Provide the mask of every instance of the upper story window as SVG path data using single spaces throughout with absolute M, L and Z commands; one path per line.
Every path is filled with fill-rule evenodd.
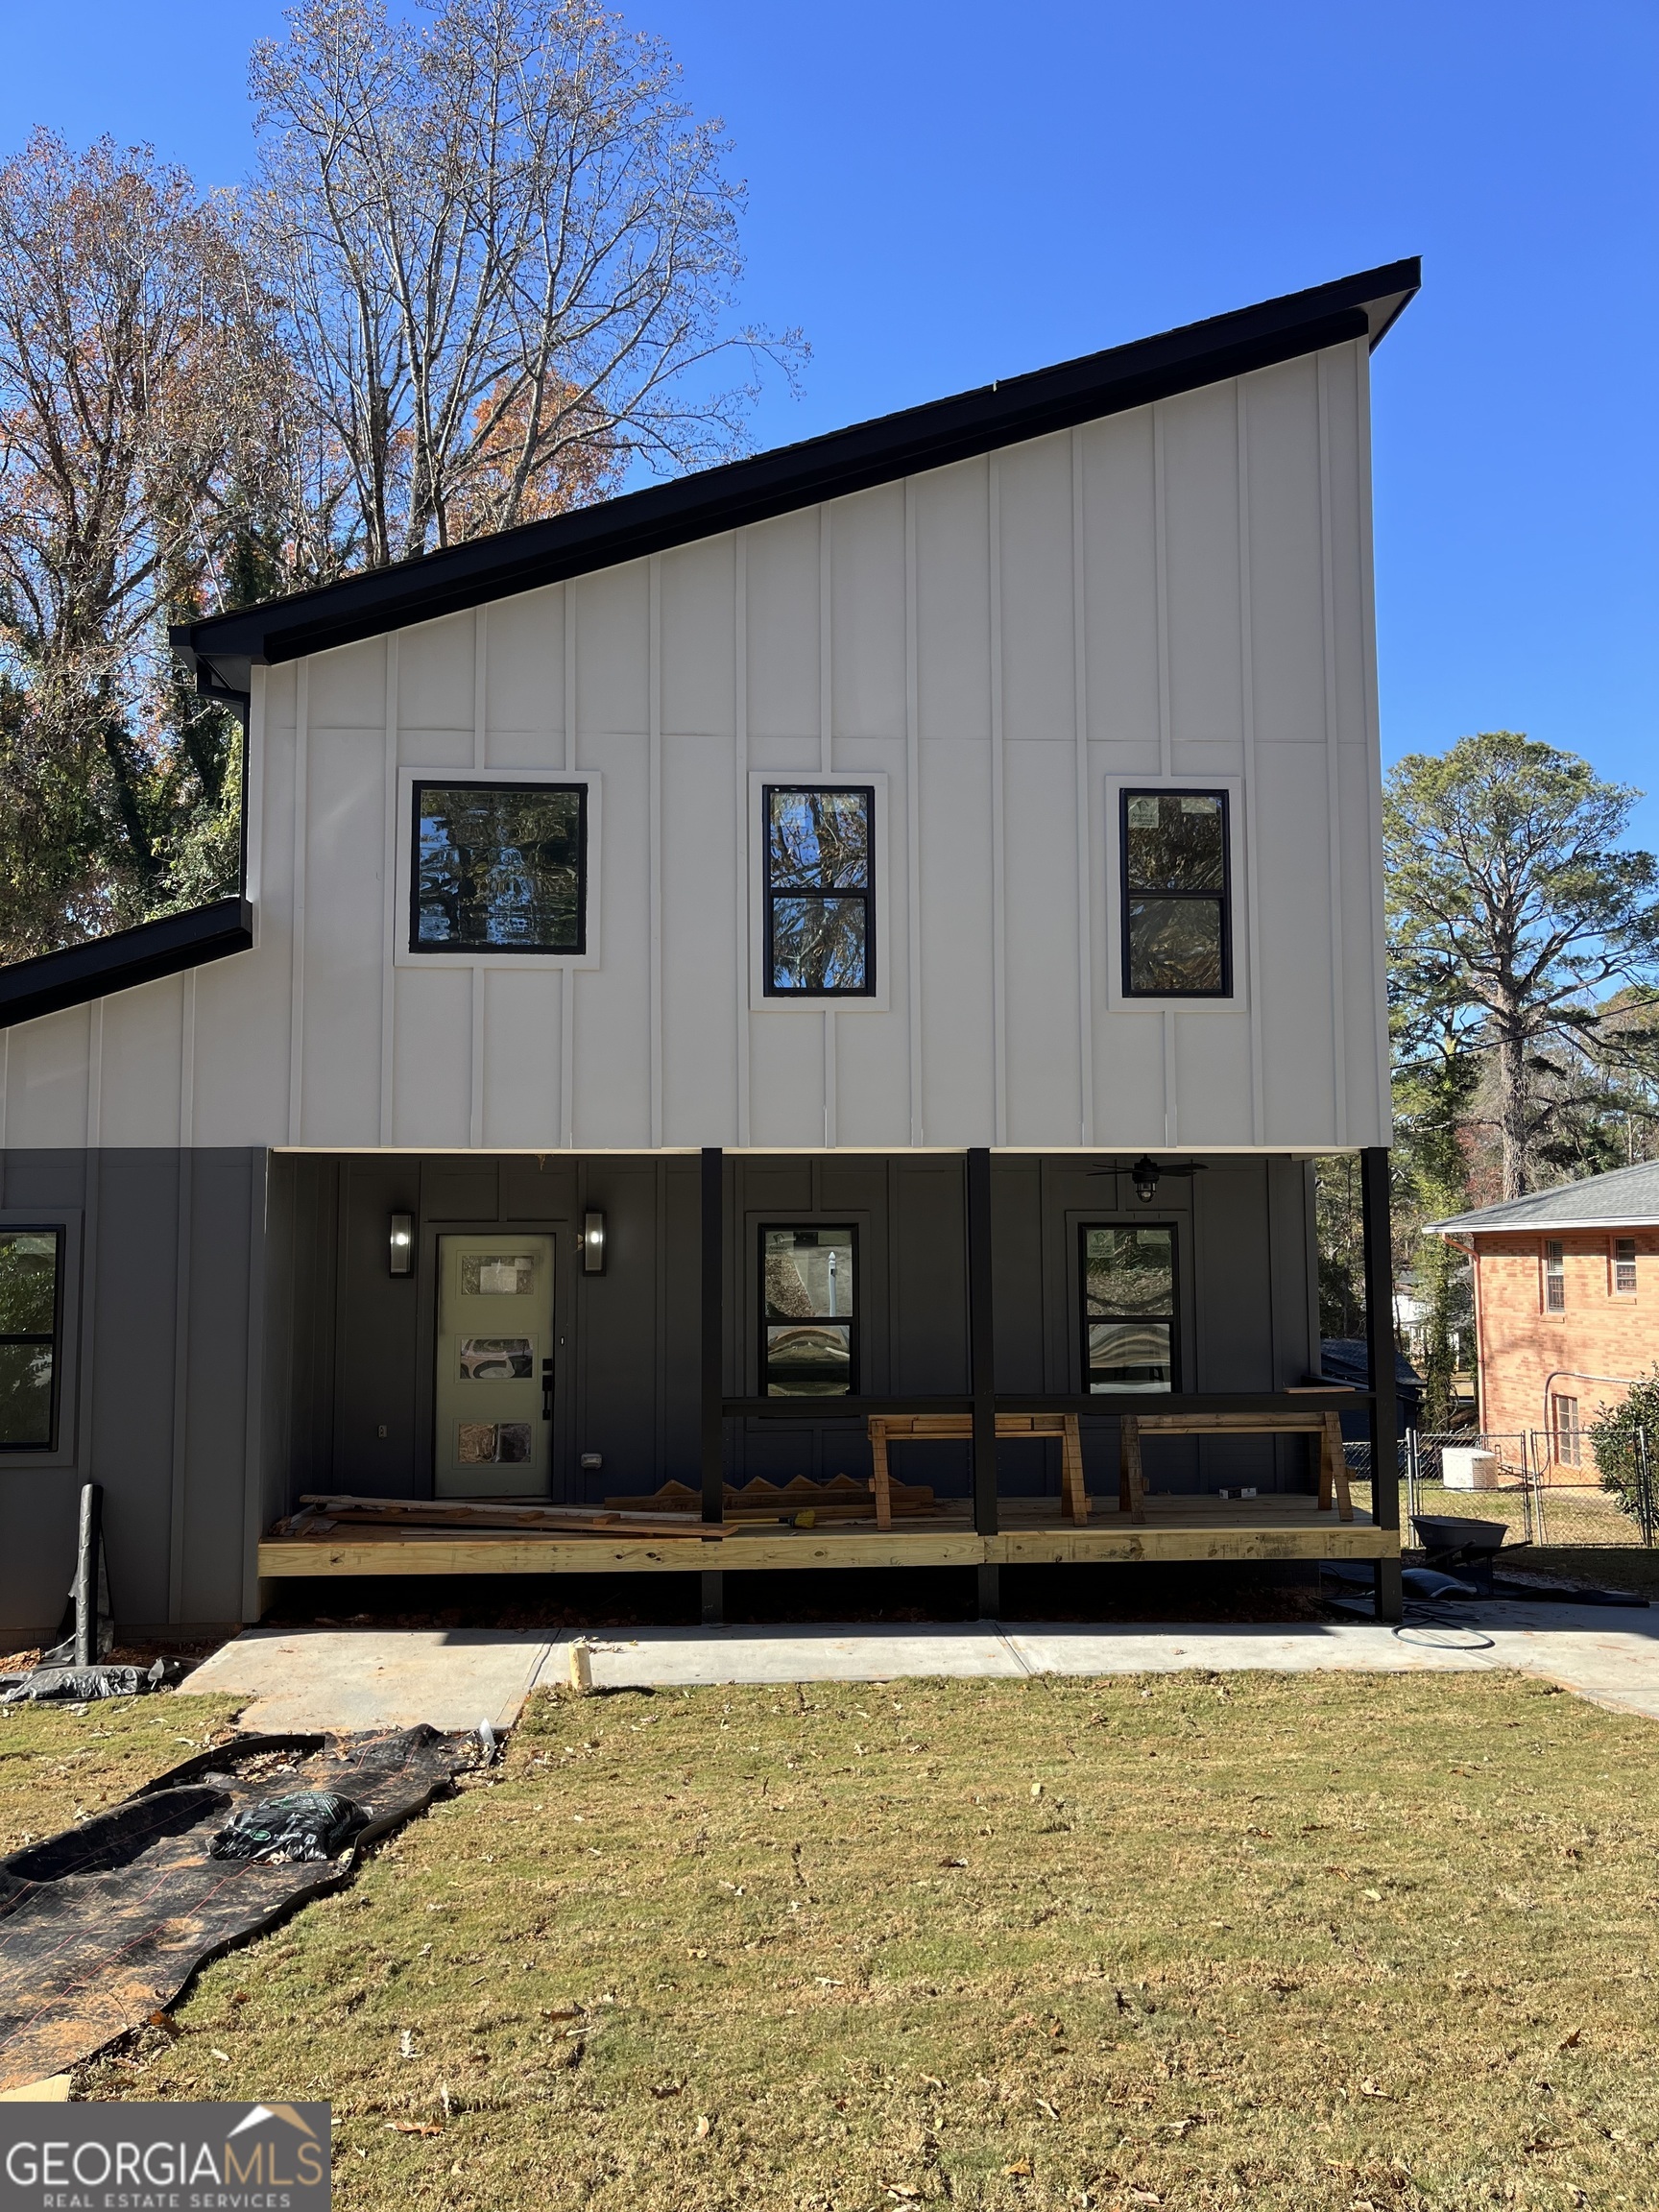
M 874 790 L 872 786 L 764 785 L 764 992 L 770 996 L 869 996 L 876 991 L 876 911 L 873 859 Z
M 1635 1237 L 1613 1238 L 1613 1288 L 1616 1295 L 1634 1295 L 1637 1290 L 1637 1244 Z
M 1120 795 L 1122 928 L 1122 987 L 1125 997 L 1230 998 L 1233 993 L 1228 797 L 1225 791 L 1123 790 Z
M 1559 1239 L 1546 1239 L 1544 1246 L 1543 1281 L 1544 1285 L 1544 1309 L 1547 1313 L 1562 1313 L 1566 1309 L 1564 1252 L 1564 1242 Z
M 589 793 L 586 785 L 447 778 L 413 784 L 410 947 L 413 953 L 582 954 L 586 949 Z
M 1086 1389 L 1094 1394 L 1139 1391 L 1170 1392 L 1174 1387 L 1176 1358 L 1175 1230 L 1170 1225 L 1089 1226 L 1082 1230 L 1082 1297 Z
M 858 1320 L 855 1283 L 855 1237 L 852 1227 L 766 1227 L 761 1232 L 763 1395 L 818 1397 L 847 1394 L 856 1390 Z
M 0 1450 L 52 1450 L 55 1438 L 61 1305 L 62 1230 L 51 1227 L 38 1229 L 10 1229 L 0 1233 Z

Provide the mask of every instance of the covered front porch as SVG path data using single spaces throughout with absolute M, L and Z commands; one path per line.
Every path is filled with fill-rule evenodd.
M 1131 1165 L 994 1160 L 987 1150 L 927 1159 L 925 1184 L 904 1185 L 906 1162 L 762 1163 L 712 1149 L 654 1166 L 656 1232 L 641 1236 L 591 1202 L 623 1189 L 615 1162 L 536 1163 L 570 1181 L 525 1208 L 523 1168 L 499 1177 L 500 1199 L 487 1211 L 476 1163 L 466 1206 L 480 1237 L 551 1226 L 563 1246 L 558 1336 L 538 1381 L 549 1442 L 549 1479 L 492 1497 L 490 1472 L 445 1498 L 417 1442 L 406 1472 L 337 1447 L 352 1418 L 334 1390 L 332 1451 L 291 1465 L 256 1548 L 260 1610 L 294 1577 L 698 1574 L 704 1618 L 721 1618 L 727 1574 L 828 1569 L 974 1569 L 981 1614 L 997 1613 L 1003 1566 L 1371 1561 L 1382 1615 L 1398 1617 L 1400 1534 L 1387 1262 L 1386 1153 L 1363 1155 L 1368 1288 L 1384 1329 L 1372 1356 L 1376 1391 L 1323 1386 L 1293 1326 L 1273 1349 L 1267 1389 L 1169 1388 L 1250 1364 L 1225 1333 L 1239 1302 L 1286 1306 L 1284 1207 L 1262 1167 L 1262 1231 L 1247 1225 L 1254 1162 L 1221 1162 L 1211 1190 L 1204 1162 L 1170 1165 L 1160 1207 L 1132 1188 Z M 1171 1370 L 1161 1387 L 1101 1389 L 1089 1365 L 1118 1325 L 1094 1321 L 1084 1216 L 1168 1223 Z M 860 1276 L 823 1323 L 772 1323 L 765 1221 L 829 1216 L 854 1223 Z M 582 1241 L 593 1223 L 633 1277 L 631 1312 L 648 1296 L 658 1316 L 656 1455 L 584 1450 L 626 1422 L 645 1369 L 613 1359 Z M 403 1192 L 420 1272 L 439 1274 L 440 1213 L 425 1193 L 455 1184 L 450 1163 L 426 1183 L 408 1165 L 374 1161 L 367 1177 L 377 1201 Z M 849 1354 L 836 1388 L 779 1394 L 774 1340 L 805 1330 Z M 1363 1410 L 1381 1480 L 1351 1501 L 1330 1464 L 1334 1416 Z M 439 1320 L 431 1289 L 404 1294 L 415 1389 L 410 1428 L 436 1436 L 439 1416 L 418 1375 Z M 344 1257 L 356 1237 L 346 1173 L 319 1217 Z M 924 1188 L 932 1206 L 953 1187 L 957 1216 L 906 1227 Z M 337 1274 L 328 1286 L 345 1333 L 351 1289 Z M 1128 1439 L 1136 1427 L 1143 1490 L 1130 1479 Z M 920 1368 L 944 1388 L 898 1392 Z M 1064 1274 L 1073 1248 L 1085 1254 L 1079 1286 Z M 1246 1344 L 1261 1316 L 1246 1310 L 1234 1334 Z

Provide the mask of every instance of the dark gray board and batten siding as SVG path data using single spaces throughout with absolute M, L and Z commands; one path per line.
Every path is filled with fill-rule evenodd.
M 118 1621 L 132 1624 L 237 1622 L 252 1599 L 247 1534 L 263 1451 L 256 1427 L 263 1356 L 265 1152 L 261 1149 L 11 1149 L 0 1155 L 0 1226 L 62 1223 L 67 1248 L 56 1452 L 0 1452 L 0 1624 L 20 1645 L 59 1626 L 73 1571 L 79 1490 L 87 1479 L 101 1482 L 111 1598 Z
M 0 1548 L 0 1620 L 18 1644 L 57 1625 L 72 1573 L 77 1490 L 88 1477 L 104 1484 L 112 1601 L 125 1623 L 222 1623 L 252 1614 L 256 1536 L 306 1490 L 337 1488 L 388 1496 L 430 1493 L 436 1238 L 471 1227 L 551 1230 L 558 1240 L 554 1496 L 589 1500 L 698 1479 L 698 1160 L 689 1156 L 377 1155 L 108 1149 L 5 1154 L 0 1214 L 12 1222 L 64 1220 L 72 1236 L 60 1453 L 0 1457 L 6 1540 Z M 1309 1169 L 1288 1158 L 1215 1158 L 1196 1176 L 1166 1175 L 1153 1207 L 1141 1208 L 1125 1175 L 1092 1173 L 1073 1157 L 1001 1156 L 993 1163 L 998 1389 L 1063 1392 L 1081 1386 L 1076 1238 L 1083 1221 L 1169 1219 L 1179 1229 L 1183 1384 L 1205 1390 L 1266 1390 L 1301 1382 L 1316 1357 Z M 852 1223 L 858 1232 L 862 1386 L 871 1393 L 960 1394 L 968 1388 L 962 1156 L 729 1158 L 726 1224 L 727 1387 L 735 1395 L 758 1389 L 757 1246 L 762 1224 Z M 858 1473 L 869 1465 L 861 1426 L 766 1420 L 727 1425 L 731 1476 Z M 1297 1444 L 1158 1447 L 1152 1478 L 1303 1486 L 1306 1457 Z M 1003 1446 L 998 1479 L 1010 1495 L 1057 1488 L 1051 1450 Z M 969 1479 L 966 1450 L 932 1446 L 902 1457 L 901 1474 L 960 1493 Z M 413 1279 L 388 1274 L 387 1221 L 394 1211 L 417 1214 L 421 1254 Z M 590 1206 L 607 1214 L 608 1269 L 596 1278 L 577 1272 L 578 1224 Z M 1115 1486 L 1116 1426 L 1103 1420 L 1085 1443 L 1092 1489 Z

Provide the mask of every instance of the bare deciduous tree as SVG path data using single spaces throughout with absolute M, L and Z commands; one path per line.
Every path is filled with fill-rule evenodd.
M 11 956 L 125 919 L 123 878 L 142 904 L 156 890 L 166 831 L 149 799 L 173 767 L 158 721 L 167 696 L 161 617 L 193 609 L 207 574 L 234 533 L 233 487 L 257 470 L 258 374 L 272 365 L 260 296 L 225 207 L 200 199 L 185 173 L 105 139 L 80 156 L 44 131 L 0 168 L 0 663 L 9 692 L 0 846 L 5 876 L 0 951 Z
M 696 120 L 676 95 L 677 69 L 664 49 L 579 0 L 436 0 L 423 26 L 390 20 L 382 0 L 306 0 L 290 15 L 287 40 L 258 46 L 252 66 L 263 168 L 250 204 L 268 276 L 281 296 L 289 344 L 320 437 L 349 481 L 334 542 L 338 563 L 376 565 L 573 506 L 613 485 L 634 455 L 671 469 L 733 452 L 764 357 L 793 369 L 801 340 L 727 327 L 737 276 L 741 188 L 725 180 L 720 126 Z

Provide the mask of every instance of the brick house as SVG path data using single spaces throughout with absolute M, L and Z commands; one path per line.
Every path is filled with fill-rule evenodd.
M 1535 1462 L 1561 1481 L 1575 1481 L 1591 1460 L 1584 1431 L 1599 1412 L 1621 1400 L 1624 1386 L 1659 1362 L 1659 1165 L 1648 1163 L 1480 1209 L 1430 1226 L 1471 1257 L 1474 1283 L 1480 1430 L 1495 1438 L 1536 1437 Z

